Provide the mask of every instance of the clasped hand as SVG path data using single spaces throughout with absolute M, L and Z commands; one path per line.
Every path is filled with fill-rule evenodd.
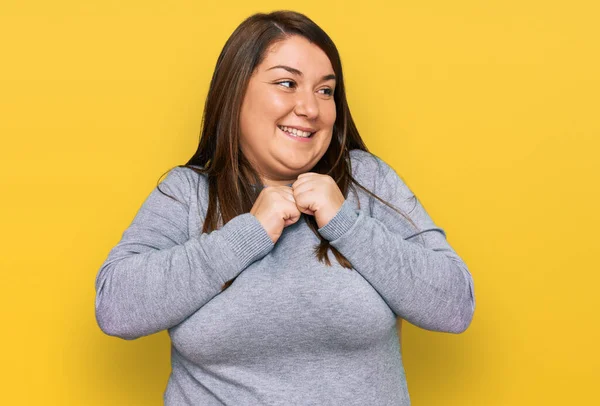
M 273 243 L 277 242 L 282 233 L 284 228 L 298 221 L 302 213 L 314 216 L 319 228 L 325 226 L 336 214 L 344 202 L 345 198 L 334 180 L 328 175 L 308 172 L 298 176 L 297 180 L 290 186 L 273 186 L 265 187 L 259 195 L 250 212 L 256 217 L 267 232 Z

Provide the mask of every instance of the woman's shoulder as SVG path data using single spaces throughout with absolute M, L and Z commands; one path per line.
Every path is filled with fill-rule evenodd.
M 207 183 L 208 179 L 206 174 L 202 173 L 203 168 L 199 166 L 193 165 L 179 165 L 174 167 L 168 172 L 168 176 L 170 176 L 179 179 L 179 181 L 183 181 L 191 183 Z
M 373 153 L 358 149 L 354 149 L 349 151 L 353 177 L 360 179 L 369 183 L 375 182 L 377 178 L 381 177 L 391 168 L 387 163 Z
M 170 169 L 166 174 L 166 176 L 160 183 L 160 188 L 166 187 L 169 191 L 173 191 L 178 196 L 182 198 L 187 202 L 190 203 L 190 199 L 196 198 L 204 193 L 208 193 L 208 180 L 206 175 L 200 172 L 201 167 L 193 165 L 180 165 Z

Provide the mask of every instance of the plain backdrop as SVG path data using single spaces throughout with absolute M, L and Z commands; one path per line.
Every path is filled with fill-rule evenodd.
M 0 282 L 1 342 L 0 377 L 4 405 L 160 405 L 170 370 L 169 338 L 166 331 L 130 342 L 102 334 L 94 318 L 94 281 L 99 268 L 165 170 L 188 161 L 197 146 L 204 101 L 216 59 L 227 38 L 243 19 L 254 13 L 288 8 L 307 14 L 331 36 L 341 52 L 350 106 L 359 130 L 371 151 L 391 164 L 419 198 L 473 274 L 477 304 L 473 322 L 464 334 L 434 333 L 403 323 L 402 347 L 412 405 L 585 405 L 595 400 L 600 377 L 598 272 L 600 104 L 600 6 L 594 1 L 547 2 L 530 0 L 382 1 L 203 1 L 110 0 L 3 1 L 0 7 Z

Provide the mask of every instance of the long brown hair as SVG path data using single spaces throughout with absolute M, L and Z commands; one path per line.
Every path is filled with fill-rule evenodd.
M 209 201 L 202 232 L 208 233 L 220 227 L 236 216 L 250 211 L 260 191 L 255 185 L 262 183 L 259 175 L 242 153 L 239 145 L 240 135 L 240 111 L 249 81 L 253 73 L 263 60 L 270 46 L 293 35 L 300 35 L 319 47 L 329 58 L 336 77 L 334 96 L 336 115 L 331 142 L 327 150 L 311 172 L 330 175 L 336 182 L 343 195 L 347 198 L 349 188 L 358 187 L 405 217 L 415 226 L 411 220 L 397 209 L 362 186 L 352 176 L 349 151 L 353 149 L 368 150 L 359 133 L 352 118 L 346 98 L 341 61 L 338 51 L 330 37 L 316 24 L 303 14 L 287 10 L 268 13 L 258 13 L 249 17 L 238 26 L 226 42 L 218 58 L 210 85 L 204 109 L 199 145 L 195 153 L 183 167 L 187 167 L 207 177 L 209 186 Z M 321 241 L 314 249 L 318 260 L 331 267 L 327 250 L 331 250 L 337 260 L 344 268 L 352 269 L 350 262 L 318 234 L 318 226 L 313 216 L 303 216 L 309 227 Z M 222 288 L 227 288 L 233 280 L 229 280 Z

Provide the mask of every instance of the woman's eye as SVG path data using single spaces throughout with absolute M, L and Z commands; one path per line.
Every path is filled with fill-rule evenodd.
M 289 80 L 285 80 L 285 81 L 276 82 L 276 84 L 283 86 L 289 89 L 292 89 L 296 87 L 296 83 L 293 81 Z M 319 92 L 325 91 L 322 94 L 329 96 L 333 96 L 333 89 L 329 88 L 324 88 L 319 90 Z
M 286 80 L 288 81 L 282 81 L 277 83 L 277 84 L 282 85 L 289 82 L 290 86 L 285 86 L 283 87 L 293 88 L 295 85 L 296 84 L 292 81 Z

